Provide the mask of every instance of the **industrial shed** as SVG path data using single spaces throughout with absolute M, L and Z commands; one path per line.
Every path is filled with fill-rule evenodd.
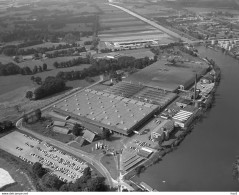
M 53 131 L 59 133 L 64 134 L 68 134 L 70 130 L 69 129 L 56 126 L 54 126 L 53 129 Z

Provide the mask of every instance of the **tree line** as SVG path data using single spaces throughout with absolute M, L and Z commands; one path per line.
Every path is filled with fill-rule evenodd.
M 84 64 L 89 64 L 90 62 L 91 61 L 87 58 L 78 57 L 78 58 L 73 59 L 68 61 L 58 62 L 57 61 L 53 63 L 53 66 L 56 68 L 65 68 L 79 65 Z
M 76 43 L 72 43 L 74 44 L 60 44 L 56 46 L 54 45 L 51 47 L 39 47 L 35 49 L 35 48 L 24 49 L 22 48 L 18 45 L 10 45 L 3 47 L 0 51 L 0 53 L 4 53 L 3 54 L 8 56 L 25 55 L 29 55 L 37 53 L 44 53 L 50 51 L 58 50 L 63 49 L 67 49 L 80 46 Z
M 54 53 L 46 53 L 46 57 L 51 58 L 53 58 L 65 56 L 70 56 L 74 55 L 75 52 L 79 53 L 83 52 L 87 52 L 86 51 L 85 47 L 80 47 L 82 48 L 72 48 L 63 50 L 59 50 L 58 52 L 58 50 L 53 52 Z
M 82 70 L 76 71 L 62 72 L 62 71 L 57 74 L 56 77 L 65 80 L 77 80 L 84 79 L 87 77 L 92 77 L 97 76 L 103 74 L 107 74 L 114 71 L 129 68 L 142 69 L 150 65 L 156 61 L 156 59 L 152 60 L 151 60 L 147 57 L 139 59 L 135 59 L 134 57 L 125 56 L 121 56 L 118 60 L 114 59 L 109 60 L 103 59 L 96 60 L 92 59 L 91 60 L 92 67 L 86 68 Z
M 33 70 L 31 70 L 28 66 L 24 67 L 22 67 L 22 68 L 17 65 L 13 63 L 4 64 L 4 65 L 0 63 L 0 76 L 17 75 L 15 74 L 30 75 L 35 74 L 39 72 L 45 71 L 47 70 L 47 66 L 44 62 L 43 66 L 34 66 Z

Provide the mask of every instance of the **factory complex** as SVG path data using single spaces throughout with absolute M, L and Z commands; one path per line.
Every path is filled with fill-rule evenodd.
M 136 128 L 156 112 L 160 106 L 147 103 L 111 94 L 105 92 L 101 92 L 89 89 L 87 89 L 72 97 L 57 104 L 53 106 L 55 112 L 63 113 L 67 113 L 72 117 L 84 122 L 97 127 L 93 129 L 106 128 L 120 134 L 127 135 L 131 133 Z

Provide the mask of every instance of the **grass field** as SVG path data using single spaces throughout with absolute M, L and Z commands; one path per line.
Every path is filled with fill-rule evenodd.
M 2 95 L 6 93 L 11 92 L 15 90 L 18 90 L 23 87 L 30 87 L 30 88 L 34 86 L 32 82 L 30 80 L 30 76 L 16 75 L 12 75 L 14 76 L 0 76 L 0 95 Z
M 101 160 L 102 163 L 110 173 L 112 177 L 112 178 L 116 180 L 118 175 L 117 171 L 116 162 L 113 155 L 106 155 L 102 157 Z

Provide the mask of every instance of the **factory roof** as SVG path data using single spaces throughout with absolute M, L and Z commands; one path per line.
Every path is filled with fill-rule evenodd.
M 88 130 L 85 130 L 85 131 L 82 137 L 84 139 L 91 143 L 92 143 L 93 139 L 94 141 L 95 134 Z
M 54 121 L 53 125 L 56 126 L 64 127 L 66 124 L 66 122 L 58 121 Z
M 124 131 L 128 131 L 147 116 L 158 108 L 158 106 L 151 104 L 125 98 L 119 96 L 93 90 L 87 88 L 86 90 L 73 96 L 68 99 L 61 102 L 56 105 L 56 109 L 57 108 L 91 120 L 92 121 L 98 122 L 105 125 L 115 127 Z
M 54 131 L 58 133 L 67 134 L 69 133 L 69 129 L 56 126 L 54 126 L 53 128 L 53 132 Z
M 174 127 L 174 122 L 170 120 L 161 120 L 161 123 L 153 129 L 152 133 L 155 133 L 162 134 L 164 130 L 172 131 Z

